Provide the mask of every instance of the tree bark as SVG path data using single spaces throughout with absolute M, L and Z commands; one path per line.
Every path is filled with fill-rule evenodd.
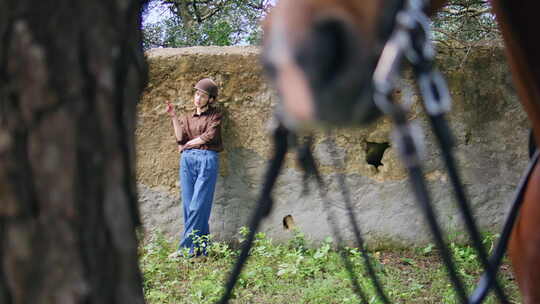
M 143 303 L 142 278 L 138 267 L 136 230 L 139 220 L 134 172 L 134 133 L 137 101 L 146 82 L 146 65 L 141 45 L 140 14 L 141 1 L 115 0 L 0 0 L 0 303 Z

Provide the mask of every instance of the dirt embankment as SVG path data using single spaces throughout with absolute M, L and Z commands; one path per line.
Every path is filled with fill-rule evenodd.
M 263 76 L 258 56 L 260 49 L 253 47 L 198 47 L 194 48 L 150 50 L 147 55 L 150 66 L 149 84 L 140 103 L 137 133 L 137 174 L 143 219 L 150 230 L 161 230 L 171 237 L 180 234 L 182 220 L 178 198 L 178 155 L 170 120 L 165 112 L 165 101 L 170 100 L 180 112 L 192 111 L 193 85 L 202 77 L 213 77 L 220 87 L 219 105 L 225 114 L 223 129 L 225 150 L 220 156 L 220 174 L 210 228 L 220 239 L 231 239 L 246 221 L 253 210 L 271 147 L 267 132 L 276 98 Z M 465 57 L 446 55 L 439 59 L 440 69 L 446 73 L 454 103 L 449 117 L 457 142 L 456 153 L 467 190 L 481 226 L 490 230 L 497 230 L 508 208 L 507 203 L 527 161 L 526 151 L 527 121 L 515 95 L 502 51 L 496 48 L 471 52 Z M 430 239 L 392 142 L 390 138 L 392 127 L 388 119 L 383 119 L 364 129 L 338 129 L 330 137 L 323 132 L 316 132 L 314 152 L 329 187 L 331 198 L 338 219 L 346 219 L 336 174 L 343 174 L 350 189 L 362 228 L 369 242 L 378 244 L 393 243 L 401 244 L 422 243 Z M 295 155 L 291 152 L 274 193 L 275 209 L 262 228 L 274 239 L 288 238 L 289 232 L 283 228 L 283 218 L 290 214 L 297 227 L 316 240 L 323 240 L 330 232 L 321 199 L 314 190 L 302 196 L 302 175 L 295 162 Z M 411 116 L 423 129 L 426 146 L 425 171 L 441 221 L 446 230 L 461 231 L 460 217 L 456 209 L 438 150 L 417 97 L 415 95 Z M 353 239 L 346 221 L 342 221 L 345 238 Z M 404 86 L 413 87 L 412 79 L 406 78 L 403 82 Z M 331 154 L 328 144 L 334 144 L 336 152 Z

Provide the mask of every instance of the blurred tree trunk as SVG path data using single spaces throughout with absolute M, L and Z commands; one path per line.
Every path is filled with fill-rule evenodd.
M 141 0 L 59 0 L 0 0 L 0 303 L 144 303 L 137 257 L 137 241 L 134 229 L 139 225 L 134 170 L 134 136 L 136 105 L 146 80 L 146 66 L 141 47 L 140 22 Z

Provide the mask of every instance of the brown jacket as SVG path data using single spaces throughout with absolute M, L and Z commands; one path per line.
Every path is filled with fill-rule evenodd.
M 214 107 L 209 107 L 206 111 L 197 116 L 196 112 L 184 115 L 179 120 L 181 128 L 181 135 L 177 144 L 183 145 L 192 139 L 199 137 L 206 143 L 195 148 L 195 149 L 210 150 L 218 152 L 223 151 L 223 146 L 221 134 L 221 129 L 222 113 Z

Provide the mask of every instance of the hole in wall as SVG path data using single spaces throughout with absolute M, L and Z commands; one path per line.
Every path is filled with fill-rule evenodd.
M 465 144 L 468 145 L 471 143 L 472 133 L 469 131 L 467 131 L 465 135 Z
M 377 169 L 379 168 L 378 167 L 383 165 L 381 161 L 385 151 L 391 145 L 387 142 L 380 143 L 372 142 L 367 142 L 366 140 L 366 162 L 371 165 L 372 165 Z
M 290 215 L 286 215 L 283 219 L 283 226 L 285 230 L 290 230 L 294 229 L 295 225 L 293 217 L 289 214 Z

